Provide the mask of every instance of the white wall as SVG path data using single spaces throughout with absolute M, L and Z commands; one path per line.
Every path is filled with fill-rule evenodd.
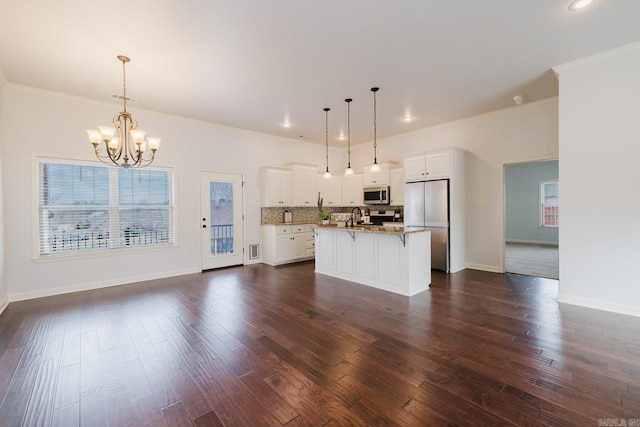
M 557 67 L 560 83 L 560 173 L 562 208 L 560 235 L 560 286 L 559 301 L 629 314 L 640 315 L 640 212 L 640 63 L 640 42 L 593 57 Z
M 121 110 L 121 105 L 110 105 L 9 84 L 3 90 L 4 148 L 4 181 L 11 184 L 4 198 L 6 233 L 6 276 L 9 300 L 17 300 L 72 291 L 200 271 L 199 171 L 242 173 L 245 179 L 245 244 L 260 243 L 259 166 L 282 166 L 287 162 L 309 163 L 316 158 L 319 172 L 324 169 L 325 153 L 323 145 L 276 137 L 145 111 L 131 110 L 134 116 L 148 133 L 163 138 L 155 164 L 175 168 L 177 234 L 178 244 L 175 248 L 77 257 L 52 261 L 33 259 L 33 217 L 38 218 L 33 203 L 33 160 L 36 155 L 94 161 L 93 149 L 87 139 L 86 130 L 106 123 Z M 330 149 L 330 167 L 339 169 L 342 150 Z
M 509 242 L 558 245 L 558 227 L 541 227 L 541 220 L 540 187 L 543 180 L 558 180 L 558 160 L 528 162 L 505 165 L 505 240 Z
M 456 146 L 468 151 L 466 170 L 466 199 L 467 267 L 498 272 L 504 272 L 504 188 L 503 165 L 507 163 L 554 158 L 558 158 L 558 106 L 557 97 L 491 113 L 378 141 L 378 162 L 397 161 L 401 166 L 404 154 Z M 352 165 L 360 167 L 373 161 L 373 144 L 352 147 Z
M 3 166 L 4 160 L 3 139 L 4 131 L 2 114 L 3 108 L 2 95 L 5 82 L 2 72 L 0 70 L 0 314 L 5 309 L 8 304 L 8 292 L 6 279 L 5 260 L 5 240 L 4 201 L 4 170 Z

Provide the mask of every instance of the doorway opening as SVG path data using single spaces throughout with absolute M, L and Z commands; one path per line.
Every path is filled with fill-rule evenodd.
M 505 272 L 554 279 L 559 279 L 559 241 L 558 237 L 560 214 L 558 159 L 504 164 L 505 190 L 505 228 L 504 257 Z

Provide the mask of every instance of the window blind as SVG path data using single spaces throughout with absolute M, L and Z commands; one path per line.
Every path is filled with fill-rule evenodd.
M 174 240 L 174 219 L 173 210 L 172 171 L 158 168 L 141 170 L 89 165 L 78 162 L 64 162 L 56 160 L 40 159 L 38 163 L 39 249 L 40 255 L 116 249 L 134 246 L 147 246 L 172 244 Z

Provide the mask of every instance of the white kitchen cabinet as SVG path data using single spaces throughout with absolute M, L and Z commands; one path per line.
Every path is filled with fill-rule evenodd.
M 290 206 L 292 202 L 291 195 L 291 183 L 292 185 L 291 171 L 287 169 L 266 167 L 268 168 L 261 168 L 261 207 L 286 207 Z
M 291 172 L 292 198 L 292 206 L 309 207 L 315 207 L 317 204 L 317 195 L 318 191 L 317 182 L 317 167 L 310 165 L 291 164 L 289 165 Z
M 364 206 L 363 193 L 363 174 L 356 174 L 352 176 L 342 178 L 342 205 L 347 207 Z
M 390 170 L 390 206 L 400 206 L 404 205 L 404 189 L 405 185 L 404 176 L 404 170 L 401 168 L 394 168 Z
M 432 180 L 438 179 L 449 178 L 451 174 L 451 160 L 452 158 L 450 149 L 446 149 L 417 155 L 408 156 L 404 160 L 405 181 L 408 182 Z
M 375 173 L 371 173 L 370 170 L 371 166 L 369 164 L 363 168 L 363 187 L 376 187 L 389 186 L 390 181 L 389 172 L 389 163 L 380 163 L 380 172 Z
M 398 230 L 397 234 L 378 231 L 364 227 L 360 229 L 343 227 L 317 227 L 317 240 L 315 272 L 408 296 L 427 290 L 431 281 L 430 248 L 431 232 L 427 229 L 406 231 Z
M 333 176 L 329 179 L 322 178 L 322 175 L 317 175 L 318 190 L 323 200 L 323 207 L 337 207 L 342 206 L 342 177 L 338 176 Z
M 315 242 L 312 224 L 305 224 L 301 225 L 262 225 L 262 241 L 263 247 L 262 254 L 263 262 L 270 265 L 276 265 L 299 261 L 307 259 L 312 259 L 315 255 Z

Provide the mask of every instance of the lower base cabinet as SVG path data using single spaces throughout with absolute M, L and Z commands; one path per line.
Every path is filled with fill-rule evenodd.
M 315 254 L 315 240 L 313 230 L 314 224 L 304 224 L 300 225 L 262 225 L 262 239 L 263 249 L 262 254 L 263 262 L 270 265 L 276 265 L 305 260 L 314 258 Z
M 408 296 L 427 290 L 431 280 L 430 253 L 430 231 L 402 234 L 348 231 L 344 229 L 316 228 L 316 272 Z

